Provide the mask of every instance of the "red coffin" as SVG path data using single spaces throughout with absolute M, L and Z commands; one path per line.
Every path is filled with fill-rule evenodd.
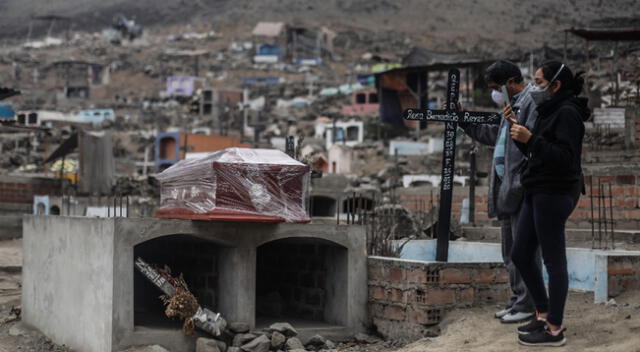
M 229 148 L 198 159 L 184 160 L 169 168 L 155 177 L 161 182 L 161 205 L 155 217 L 184 219 L 264 222 L 310 222 L 306 208 L 310 168 L 278 150 L 241 148 Z

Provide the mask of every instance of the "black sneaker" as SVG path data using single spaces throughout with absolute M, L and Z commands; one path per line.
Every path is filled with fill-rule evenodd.
M 546 322 L 544 320 L 540 320 L 536 317 L 533 317 L 527 324 L 520 326 L 517 328 L 518 334 L 527 334 L 540 330 L 544 330 L 546 326 Z
M 530 346 L 547 346 L 558 347 L 562 346 L 566 343 L 566 339 L 564 335 L 565 329 L 562 329 L 560 333 L 556 336 L 552 335 L 547 329 L 543 329 L 526 334 L 520 334 L 518 337 L 518 342 L 523 345 Z

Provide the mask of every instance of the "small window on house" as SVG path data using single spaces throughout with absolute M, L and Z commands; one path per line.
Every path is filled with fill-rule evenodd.
M 345 130 L 342 128 L 340 127 L 336 129 L 335 136 L 335 141 L 333 142 L 344 142 L 345 140 Z
M 44 203 L 40 202 L 38 203 L 37 204 L 36 211 L 36 215 L 45 215 L 46 211 L 46 206 Z
M 366 94 L 362 93 L 358 93 L 357 95 L 356 93 L 356 104 L 365 104 L 366 102 Z
M 30 113 L 28 116 L 28 124 L 37 124 L 37 114 L 35 113 Z
M 169 136 L 163 137 L 160 141 L 160 159 L 165 160 L 172 160 L 176 158 L 176 138 Z
M 379 103 L 378 96 L 378 94 L 376 93 L 370 93 L 369 96 L 369 102 L 370 104 L 374 104 Z
M 347 128 L 347 141 L 358 141 L 359 130 L 358 127 L 354 126 L 352 126 Z
M 410 187 L 431 187 L 433 186 L 432 182 L 425 180 L 415 180 L 410 183 Z

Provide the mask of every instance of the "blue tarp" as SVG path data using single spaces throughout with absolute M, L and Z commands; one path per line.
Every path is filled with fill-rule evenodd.
M 259 46 L 257 54 L 260 55 L 271 56 L 275 56 L 280 57 L 280 47 L 277 45 L 267 44 L 263 44 Z
M 13 119 L 15 116 L 15 111 L 12 109 L 10 104 L 5 104 L 0 104 L 0 118 L 9 119 Z
M 357 76 L 357 79 L 360 84 L 364 86 L 370 86 L 375 85 L 375 76 L 372 74 L 362 74 Z

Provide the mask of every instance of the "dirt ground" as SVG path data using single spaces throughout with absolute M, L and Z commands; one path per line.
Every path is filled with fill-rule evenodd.
M 615 298 L 616 304 L 593 304 L 593 293 L 584 293 L 570 292 L 565 313 L 565 320 L 567 344 L 560 348 L 527 347 L 519 345 L 517 341 L 516 325 L 502 324 L 491 316 L 497 308 L 490 306 L 454 312 L 446 317 L 441 325 L 443 333 L 437 338 L 421 340 L 398 350 L 395 352 L 416 352 L 431 351 L 435 352 L 468 351 L 480 352 L 519 351 L 532 351 L 551 350 L 560 352 L 581 351 L 636 352 L 640 351 L 640 292 L 634 292 Z
M 593 304 L 593 293 L 571 292 L 568 299 L 565 318 L 567 345 L 563 347 L 550 349 L 559 352 L 579 351 L 640 352 L 640 291 L 623 294 L 606 304 Z M 461 310 L 448 314 L 441 324 L 441 336 L 434 338 L 426 338 L 403 347 L 399 344 L 391 341 L 382 342 L 368 346 L 344 344 L 338 345 L 338 351 L 415 352 L 431 351 L 435 352 L 468 351 L 480 352 L 521 351 L 536 351 L 545 349 L 520 346 L 516 340 L 516 325 L 506 325 L 493 318 L 493 313 L 498 308 L 492 305 L 471 309 Z M 63 346 L 58 346 L 37 331 L 30 330 L 19 321 L 6 321 L 12 318 L 11 308 L 19 306 L 21 273 L 14 268 L 22 263 L 21 240 L 0 241 L 0 352 L 28 351 L 37 352 L 51 351 L 58 352 L 72 351 Z

